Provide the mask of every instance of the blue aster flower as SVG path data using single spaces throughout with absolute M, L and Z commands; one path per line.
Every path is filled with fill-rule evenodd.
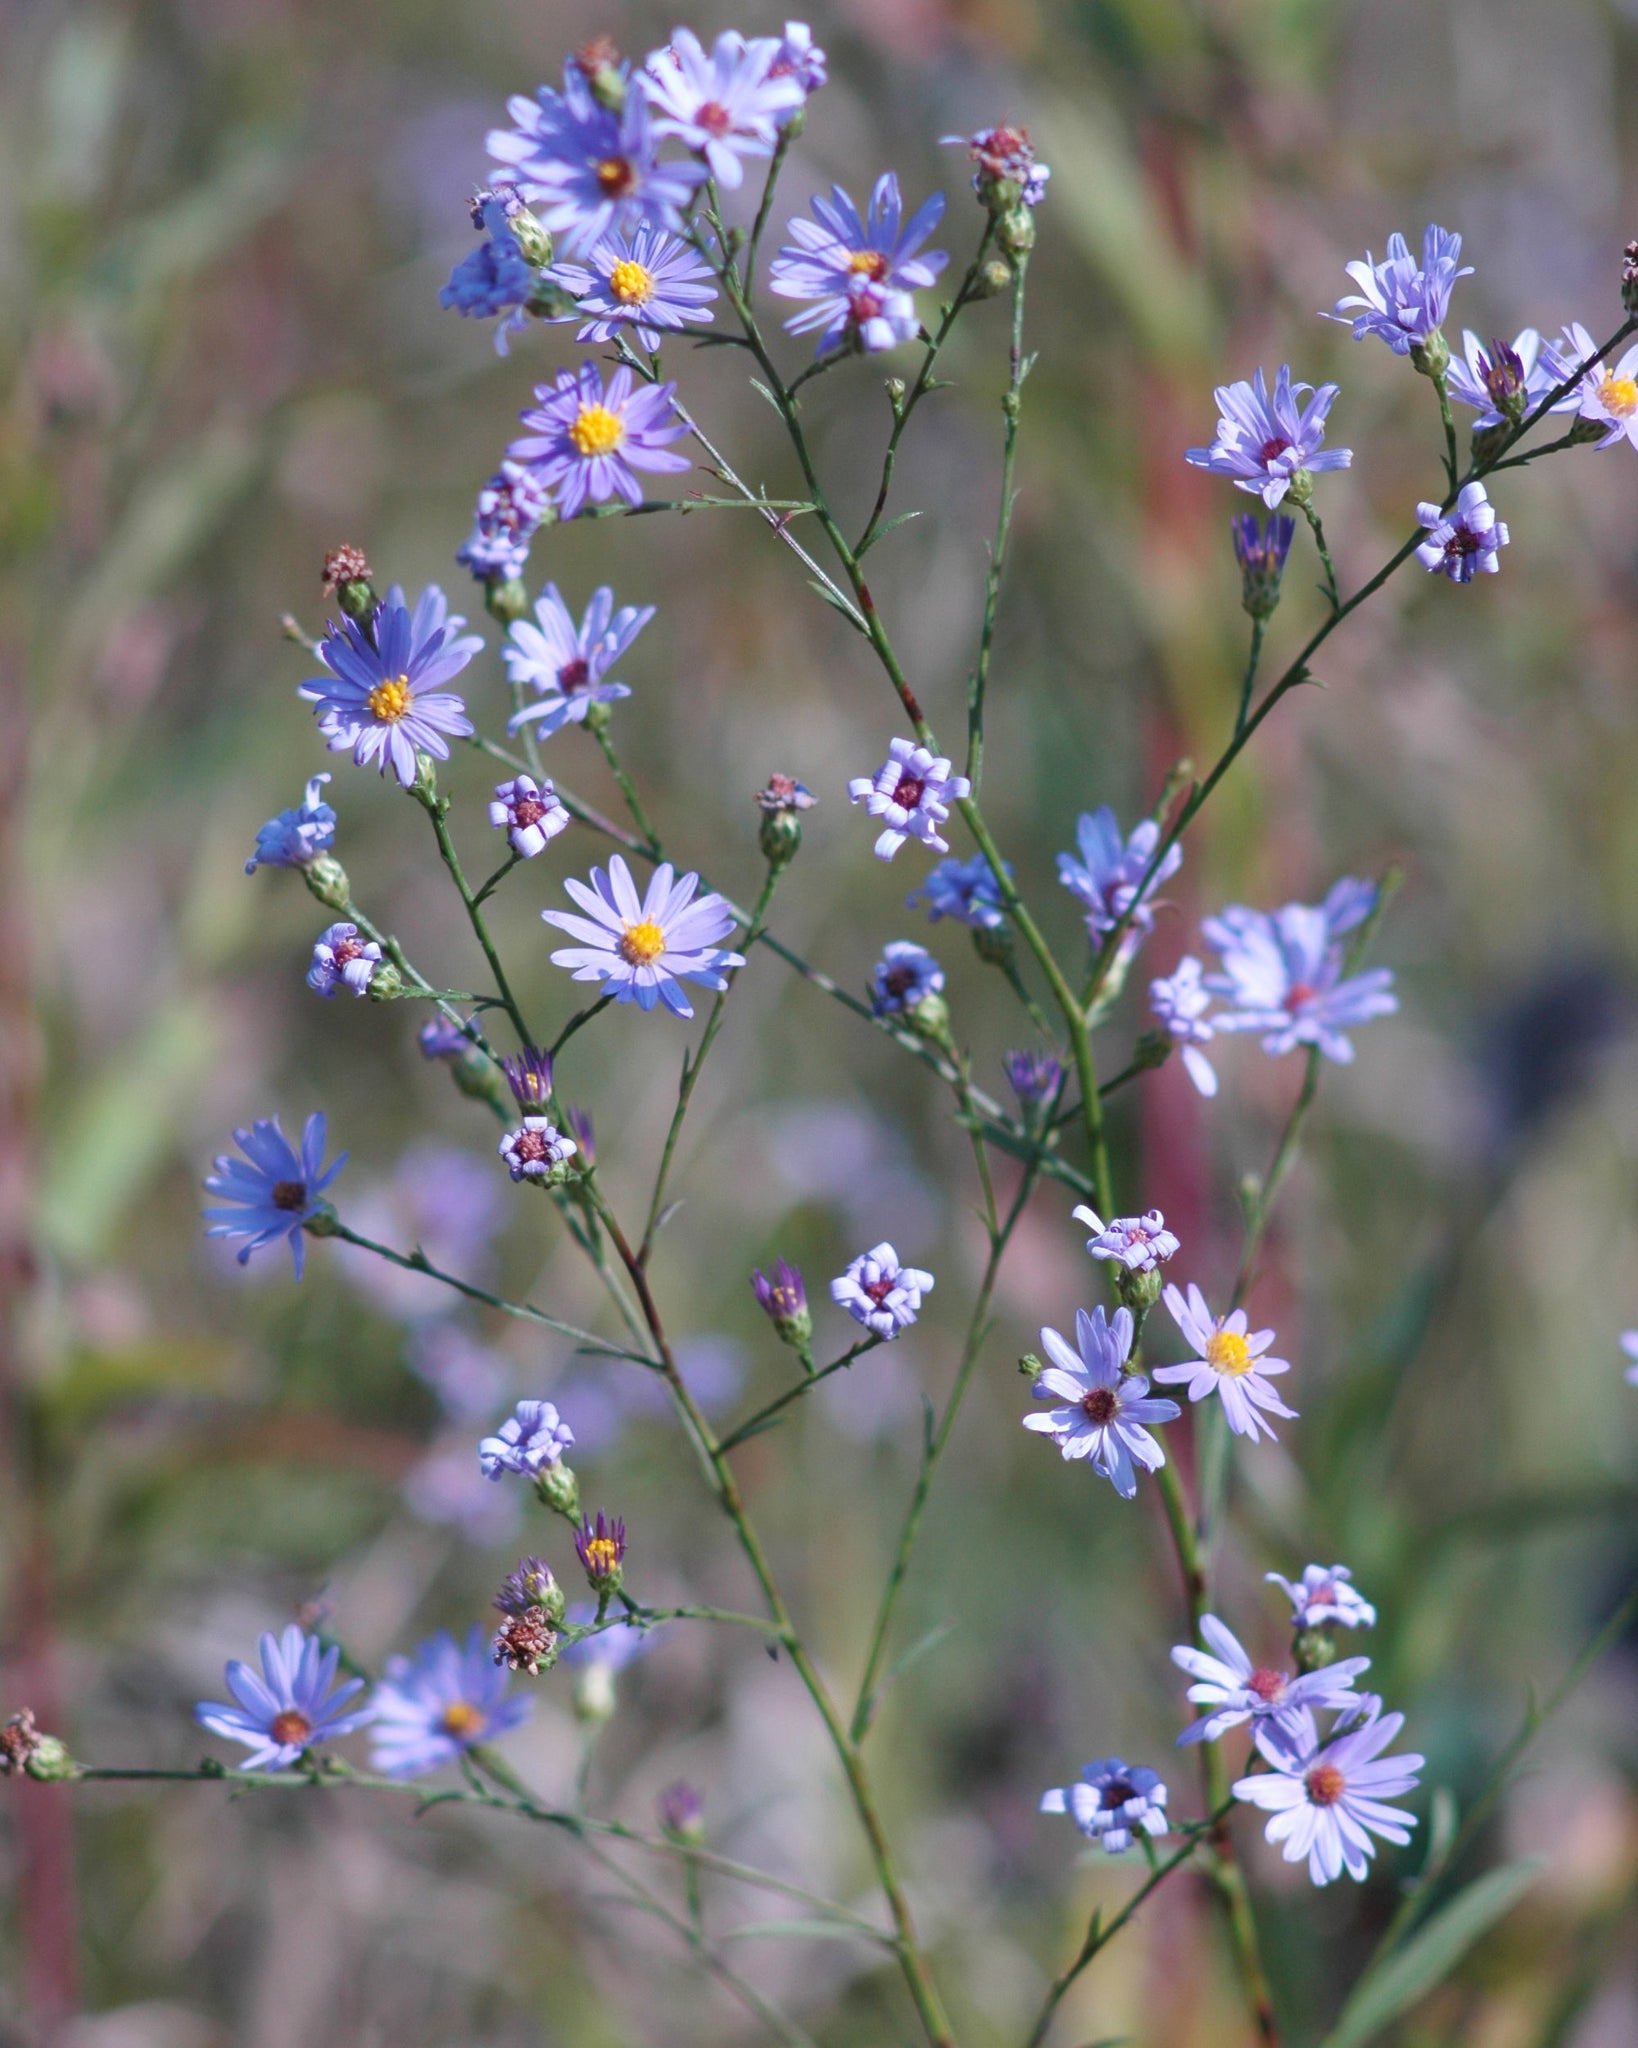
M 769 268 L 769 288 L 775 295 L 813 302 L 784 323 L 790 333 L 821 331 L 817 349 L 822 354 L 858 334 L 865 347 L 890 345 L 899 335 L 873 341 L 859 334 L 864 322 L 882 317 L 887 308 L 874 302 L 933 284 L 949 259 L 944 251 L 919 252 L 943 215 L 944 196 L 933 194 L 906 223 L 895 173 L 887 172 L 876 183 L 865 218 L 842 187 L 812 201 L 813 221 L 798 217 L 788 223 L 790 239 Z
M 550 493 L 530 469 L 508 459 L 478 493 L 472 534 L 458 551 L 455 558 L 481 580 L 508 581 L 522 576 L 533 537 L 551 509 Z
M 1280 365 L 1272 397 L 1260 366 L 1251 382 L 1243 380 L 1217 388 L 1214 393 L 1220 416 L 1212 445 L 1185 451 L 1187 463 L 1234 479 L 1238 488 L 1260 496 L 1269 509 L 1277 507 L 1292 489 L 1297 478 L 1351 466 L 1351 449 L 1322 450 L 1327 415 L 1341 387 L 1331 382 L 1318 387 L 1292 382 L 1289 365 Z M 1306 405 L 1299 403 L 1304 392 L 1313 392 Z
M 505 1472 L 534 1477 L 559 1462 L 565 1451 L 574 1445 L 574 1430 L 561 1419 L 554 1403 L 540 1400 L 522 1400 L 494 1435 L 484 1438 L 477 1447 L 480 1465 L 485 1477 L 497 1481 Z
M 906 898 L 907 908 L 925 903 L 930 923 L 949 917 L 975 930 L 996 930 L 1005 922 L 1005 913 L 994 871 L 987 857 L 981 852 L 965 862 L 952 857 L 936 863 L 921 887 Z M 1007 864 L 1009 879 L 1013 869 Z
M 661 1002 L 681 1018 L 694 1015 L 680 984 L 685 979 L 717 991 L 727 987 L 727 970 L 744 964 L 744 957 L 717 944 L 731 934 L 737 921 L 720 894 L 697 897 L 698 874 L 675 877 L 671 863 L 662 863 L 650 878 L 646 896 L 640 898 L 623 857 L 613 855 L 607 871 L 593 867 L 590 887 L 571 878 L 564 885 L 588 916 L 549 910 L 541 917 L 584 943 L 552 953 L 552 963 L 574 969 L 574 979 L 603 981 L 619 1003 L 636 1002 L 646 1012 Z
M 1396 354 L 1403 355 L 1424 344 L 1443 322 L 1454 284 L 1460 276 L 1472 274 L 1472 266 L 1458 267 L 1463 238 L 1431 223 L 1425 230 L 1421 264 L 1417 263 L 1400 233 L 1390 235 L 1384 261 L 1377 263 L 1368 251 L 1365 259 L 1347 264 L 1346 271 L 1359 287 L 1359 293 L 1344 296 L 1325 317 L 1350 325 L 1355 341 L 1373 334 L 1384 340 Z
M 587 362 L 576 372 L 560 371 L 551 385 L 536 386 L 537 407 L 521 415 L 523 425 L 536 431 L 512 442 L 508 455 L 530 466 L 551 495 L 560 518 L 571 519 L 588 500 L 599 504 L 617 496 L 632 504 L 641 503 L 644 495 L 636 470 L 671 473 L 689 470 L 690 459 L 665 445 L 689 431 L 674 409 L 675 384 L 634 386 L 632 370 L 623 364 L 615 369 L 605 389 L 597 367 Z
M 1117 1757 L 1089 1762 L 1076 1783 L 1044 1792 L 1038 1809 L 1045 1813 L 1067 1813 L 1085 1837 L 1100 1844 L 1109 1855 L 1123 1853 L 1140 1834 L 1158 1838 L 1167 1832 L 1166 1805 L 1169 1791 L 1156 1772 L 1148 1767 L 1130 1767 Z
M 1076 1321 L 1077 1349 L 1072 1349 L 1055 1329 L 1043 1327 L 1039 1336 L 1050 1361 L 1036 1380 L 1036 1399 L 1058 1404 L 1023 1417 L 1024 1428 L 1053 1438 L 1065 1460 L 1085 1459 L 1109 1480 L 1124 1499 L 1136 1496 L 1136 1467 L 1153 1472 L 1165 1463 L 1165 1452 L 1146 1425 L 1175 1419 L 1181 1412 L 1177 1402 L 1149 1396 L 1147 1377 L 1126 1370 L 1135 1331 L 1131 1311 L 1123 1306 L 1107 1321 L 1101 1303 L 1090 1314 L 1079 1310 Z
M 240 1762 L 241 1770 L 284 1770 L 317 1744 L 344 1736 L 373 1719 L 371 1706 L 349 1713 L 340 1710 L 363 1689 L 364 1680 L 350 1677 L 332 1690 L 341 1652 L 333 1645 L 327 1651 L 318 1639 L 290 1623 L 278 1638 L 268 1631 L 260 1637 L 261 1675 L 240 1659 L 227 1662 L 224 1679 L 237 1704 L 199 1702 L 194 1711 L 199 1722 L 217 1736 L 245 1745 L 252 1753 Z
M 711 306 L 717 295 L 711 269 L 678 235 L 647 225 L 606 236 L 593 247 L 583 264 L 566 262 L 554 266 L 549 275 L 578 301 L 576 312 L 559 318 L 585 320 L 576 337 L 581 342 L 606 342 L 632 329 L 643 347 L 652 353 L 660 349 L 664 332 L 679 332 L 687 323 L 712 321 Z
M 1441 573 L 1454 582 L 1466 584 L 1478 573 L 1494 574 L 1499 571 L 1499 550 L 1510 542 L 1509 526 L 1499 519 L 1482 482 L 1474 481 L 1465 485 L 1448 512 L 1432 501 L 1419 502 L 1416 517 L 1428 536 L 1416 549 L 1417 560 L 1431 573 Z
M 1208 1015 L 1213 997 L 1204 984 L 1202 965 L 1196 956 L 1185 955 L 1169 978 L 1158 978 L 1150 982 L 1150 1007 L 1159 1027 L 1182 1048 L 1182 1061 L 1199 1094 L 1214 1098 L 1218 1088 L 1218 1077 L 1201 1048 L 1212 1042 L 1215 1027 Z
M 1211 1019 L 1217 1033 L 1261 1032 L 1264 1051 L 1277 1056 L 1299 1045 L 1315 1045 L 1334 1062 L 1350 1063 L 1355 1052 L 1346 1032 L 1363 1021 L 1398 1010 L 1391 970 L 1379 968 L 1348 977 L 1340 935 L 1366 916 L 1375 893 L 1370 884 L 1341 882 L 1321 906 L 1290 904 L 1270 914 L 1235 905 L 1202 924 L 1202 934 L 1219 954 L 1221 972 L 1205 977 L 1204 987 L 1230 1005 Z
M 1129 958 L 1153 927 L 1154 891 L 1177 871 L 1183 861 L 1181 845 L 1170 846 L 1146 887 L 1143 882 L 1159 842 L 1160 830 L 1156 821 L 1144 819 L 1124 838 L 1112 809 L 1107 805 L 1078 819 L 1077 837 L 1080 859 L 1069 853 L 1058 854 L 1059 880 L 1085 905 L 1087 930 L 1096 944 L 1130 911 L 1132 916 L 1121 948 L 1122 958 Z
M 439 305 L 468 317 L 493 318 L 503 315 L 494 337 L 497 353 L 508 354 L 508 336 L 527 324 L 526 303 L 537 288 L 537 273 L 508 227 L 504 202 L 492 198 L 481 206 L 482 225 L 489 231 L 484 242 L 456 266 L 439 294 Z
M 709 55 L 691 29 L 677 28 L 668 45 L 651 56 L 637 85 L 654 112 L 656 134 L 674 137 L 703 158 L 706 170 L 724 190 L 738 189 L 744 177 L 742 158 L 771 156 L 781 124 L 806 100 L 807 93 L 792 64 L 786 64 L 784 43 L 779 38 L 747 38 L 735 30 L 720 34 Z
M 375 762 L 383 775 L 389 762 L 406 789 L 416 781 L 418 749 L 441 760 L 449 757 L 448 736 L 468 737 L 474 729 L 460 697 L 439 688 L 464 669 L 484 643 L 478 635 L 457 636 L 465 618 L 449 614 L 442 590 L 429 584 L 411 614 L 397 585 L 376 608 L 369 633 L 350 617 L 329 629 L 318 654 L 330 674 L 304 682 L 297 693 L 317 706 L 320 730 L 332 751 L 351 750 L 358 766 Z
M 308 987 L 325 998 L 332 998 L 341 986 L 360 999 L 367 995 L 383 956 L 379 942 L 360 940 L 357 924 L 341 920 L 329 926 L 314 945 L 311 962 L 306 978 Z
M 886 945 L 872 975 L 872 1006 L 876 1016 L 902 1016 L 928 997 L 942 993 L 945 980 L 942 968 L 932 954 L 914 942 L 896 941 Z
M 630 696 L 630 687 L 606 673 L 628 650 L 655 613 L 655 606 L 623 606 L 615 612 L 612 591 L 607 585 L 595 590 L 578 627 L 555 584 L 547 584 L 536 606 L 534 620 L 520 619 L 511 625 L 501 651 L 512 684 L 532 688 L 541 700 L 522 709 L 509 722 L 509 731 L 535 723 L 543 739 L 570 722 L 583 722 L 592 704 L 608 704 Z
M 1025 1114 L 1033 1114 L 1055 1096 L 1064 1078 L 1063 1064 L 1052 1054 L 1013 1049 L 1004 1055 L 1003 1066 L 1009 1082 Z
M 308 781 L 301 806 L 283 811 L 259 828 L 255 849 L 245 865 L 246 875 L 265 865 L 305 869 L 319 853 L 333 845 L 337 813 L 319 797 L 320 788 L 332 779 L 328 772 L 321 772 Z
M 797 20 L 788 20 L 777 53 L 769 67 L 769 78 L 793 78 L 806 98 L 825 84 L 829 76 L 826 52 L 814 43 L 809 25 Z M 794 109 L 782 115 L 780 125 L 784 127 Z
M 235 1129 L 233 1138 L 247 1157 L 217 1156 L 214 1173 L 204 1181 L 205 1190 L 230 1206 L 205 1209 L 208 1236 L 245 1237 L 248 1241 L 236 1255 L 242 1265 L 256 1251 L 282 1237 L 289 1241 L 296 1279 L 302 1278 L 304 1259 L 303 1227 L 325 1207 L 320 1198 L 342 1169 L 349 1155 L 342 1153 L 326 1171 L 322 1166 L 327 1121 L 321 1111 L 307 1118 L 299 1157 L 283 1134 L 277 1118 L 257 1120 L 250 1129 Z
M 441 1631 L 419 1645 L 412 1655 L 389 1658 L 373 1696 L 372 1767 L 392 1777 L 411 1778 L 456 1761 L 476 1744 L 490 1742 L 521 1724 L 534 1709 L 527 1696 L 508 1697 L 510 1680 L 493 1660 L 484 1631 L 473 1625 L 461 1646 L 448 1631 Z
M 924 1296 L 935 1288 L 935 1278 L 928 1272 L 903 1265 L 891 1243 L 884 1241 L 852 1260 L 844 1272 L 829 1284 L 833 1301 L 883 1341 L 890 1341 L 916 1321 Z

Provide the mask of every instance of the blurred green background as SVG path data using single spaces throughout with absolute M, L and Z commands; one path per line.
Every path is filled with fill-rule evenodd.
M 631 1374 L 402 1286 L 320 1244 L 296 1288 L 280 1253 L 241 1271 L 201 1238 L 198 1182 L 232 1125 L 322 1107 L 352 1160 L 336 1190 L 344 1217 L 577 1318 L 597 1301 L 544 1208 L 503 1176 L 486 1116 L 419 1060 L 419 1012 L 319 1003 L 301 985 L 324 920 L 293 878 L 241 866 L 263 821 L 321 765 L 358 899 L 452 986 L 479 970 L 420 815 L 345 759 L 326 757 L 294 690 L 310 669 L 280 614 L 318 624 L 319 563 L 345 539 L 364 545 L 383 580 L 471 589 L 450 558 L 532 382 L 574 359 L 563 330 L 534 330 L 499 361 L 487 330 L 437 305 L 509 95 L 597 30 L 640 55 L 673 18 L 648 4 L 194 0 L 0 7 L 0 1281 L 4 1320 L 4 1704 L 28 1704 L 94 1762 L 189 1763 L 225 1657 L 322 1599 L 371 1666 L 436 1627 L 480 1620 L 523 1545 L 567 1546 L 483 1488 L 472 1439 L 519 1394 L 552 1393 L 578 1430 L 587 1505 L 619 1509 L 632 1532 L 632 1582 L 648 1600 L 753 1598 L 691 1460 Z M 1627 447 L 1576 452 L 1497 491 L 1512 531 L 1503 575 L 1463 592 L 1410 571 L 1327 648 L 1194 833 L 1143 967 L 1169 972 L 1204 912 L 1238 899 L 1316 899 L 1338 874 L 1409 871 L 1377 955 L 1399 972 L 1404 1007 L 1331 1071 L 1253 1303 L 1279 1329 L 1302 1422 L 1243 1464 L 1218 1606 L 1273 1643 L 1266 1570 L 1345 1558 L 1383 1616 L 1368 1648 L 1431 1780 L 1466 1793 L 1632 1575 L 1638 1395 L 1622 1383 L 1616 1333 L 1638 1320 L 1638 1099 L 1630 997 L 1638 945 L 1638 467 Z M 963 161 L 936 138 L 1022 119 L 1054 170 L 1032 277 L 1022 496 L 994 681 L 986 806 L 1049 930 L 1073 950 L 1073 906 L 1052 877 L 1079 811 L 1111 802 L 1130 821 L 1178 754 L 1212 759 L 1232 716 L 1244 631 L 1225 522 L 1237 495 L 1187 470 L 1213 384 L 1289 358 L 1300 377 L 1338 377 L 1331 438 L 1357 465 L 1324 487 L 1343 582 L 1358 581 L 1395 545 L 1438 474 L 1430 391 L 1389 354 L 1315 318 L 1345 288 L 1341 265 L 1431 217 L 1466 236 L 1452 334 L 1617 321 L 1620 247 L 1632 230 L 1638 8 L 1589 0 L 843 0 L 812 15 L 833 81 L 813 106 L 775 217 L 895 164 L 910 199 L 950 195 L 942 246 L 977 237 Z M 10 1787 L 1 1817 L 0 2040 L 57 2048 L 703 2043 L 756 2037 L 571 1844 L 406 1801 Z M 1125 1896 L 1133 1876 L 1037 1816 L 1039 1791 L 1111 1751 L 1168 1768 L 1179 1813 L 1197 1810 L 1172 1740 L 1179 1602 L 1148 1492 L 1131 1508 L 1019 1430 L 1014 1359 L 1095 1295 L 1068 1196 L 1039 1194 L 1007 1267 L 979 1385 L 959 1430 L 900 1617 L 898 1643 L 954 1625 L 897 1686 L 872 1738 L 892 1820 L 964 2043 L 1015 2042 L 1094 1903 Z M 940 1285 L 920 1326 L 739 1456 L 748 1494 L 827 1670 L 855 1672 L 887 1547 L 914 1474 L 923 1389 L 948 1387 L 982 1252 L 966 1148 L 936 1082 L 763 955 L 741 980 L 699 1092 L 656 1279 L 702 1395 L 725 1414 L 783 1384 L 745 1275 L 781 1251 L 823 1281 L 889 1236 Z M 626 664 L 615 731 L 667 842 L 742 900 L 755 893 L 759 785 L 799 774 L 821 795 L 774 926 L 854 988 L 886 939 L 923 937 L 903 903 L 926 863 L 913 850 L 890 869 L 845 801 L 899 727 L 859 644 L 805 588 L 792 559 L 739 518 L 601 523 L 550 535 L 531 577 L 553 576 L 578 609 L 598 581 L 661 610 Z M 1483 1853 L 1547 1859 L 1531 1898 L 1398 2030 L 1404 2048 L 1619 2048 L 1638 2039 L 1638 1668 L 1618 1647 L 1547 1733 L 1487 1833 Z M 869 1881 L 828 1754 L 803 1697 L 755 1643 L 673 1628 L 623 1682 L 590 1779 L 593 1808 L 642 1824 L 685 1775 L 702 1789 L 712 1845 L 865 1905 Z M 897 504 L 928 515 L 873 557 L 873 585 L 936 726 L 959 725 L 999 466 L 1006 310 L 978 308 L 901 460 Z M 1127 1093 L 1116 1120 L 1117 1181 L 1129 1208 L 1159 1203 L 1209 1293 L 1232 1275 L 1237 1180 L 1262 1164 L 1300 1076 L 1231 1047 L 1216 1104 L 1201 1104 L 1175 1064 Z M 1172 1884 L 1065 2008 L 1062 2042 L 1121 2037 L 1176 2048 L 1247 2039 L 1208 1899 L 1192 1879 Z M 1370 1884 L 1316 1894 L 1242 1824 L 1278 1993 L 1294 2041 L 1318 2038 L 1422 1851 L 1386 1852 Z M 601 1171 L 618 1207 L 647 1188 L 689 1032 L 624 1010 L 582 1035 L 565 1061 L 565 1090 L 596 1116 Z M 900 2043 L 910 2026 L 896 1977 L 842 1943 L 745 1940 L 735 1958 L 830 2048 Z M 685 396 L 743 473 L 780 495 L 794 482 L 774 419 L 722 351 L 675 352 Z M 583 829 L 516 873 L 496 918 L 523 996 L 560 1019 L 575 1005 L 535 913 L 601 850 Z M 811 408 L 821 460 L 848 505 L 865 503 L 888 409 L 871 363 L 818 386 Z M 999 981 L 944 924 L 931 935 L 981 1081 L 1021 1032 Z M 577 1767 L 566 1673 L 538 1681 L 536 1715 L 507 1752 L 552 1798 Z M 449 776 L 469 865 L 490 852 L 481 761 Z M 617 801 L 590 743 L 571 729 L 549 763 L 580 795 Z M 1274 651 L 1319 617 L 1307 555 L 1296 554 Z M 495 629 L 463 684 L 497 732 L 505 714 Z M 741 1893 L 712 1894 L 719 1929 L 773 1916 Z M 1142 1027 L 1136 991 L 1104 1040 L 1108 1068 Z M 777 28 L 762 5 L 697 27 Z

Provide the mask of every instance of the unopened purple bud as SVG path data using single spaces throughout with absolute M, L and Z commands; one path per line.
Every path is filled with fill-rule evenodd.
M 812 1322 L 801 1272 L 782 1257 L 776 1262 L 772 1278 L 760 1271 L 753 1272 L 751 1283 L 758 1302 L 771 1321 L 781 1341 L 794 1349 L 803 1350 L 812 1338 Z
M 686 1781 L 678 1780 L 667 1786 L 658 1797 L 658 1817 L 662 1832 L 673 1839 L 684 1843 L 695 1844 L 703 1840 L 703 1804 L 697 1789 Z
M 1490 356 L 1479 356 L 1481 380 L 1496 409 L 1515 423 L 1522 419 L 1528 403 L 1527 375 L 1521 356 L 1511 347 L 1499 340 L 1492 340 Z
M 1271 513 L 1264 527 L 1254 514 L 1246 513 L 1230 520 L 1235 555 L 1242 574 L 1242 606 L 1253 619 L 1266 620 L 1278 606 L 1284 567 L 1295 530 L 1295 520 L 1283 514 Z
M 502 1057 L 501 1064 L 518 1106 L 525 1111 L 540 1110 L 550 1102 L 552 1091 L 553 1063 L 550 1053 L 533 1047 L 525 1047 L 517 1056 Z
M 567 1108 L 564 1113 L 566 1123 L 577 1141 L 583 1162 L 588 1167 L 594 1165 L 596 1156 L 594 1123 L 590 1112 L 575 1108 Z
M 1063 1082 L 1063 1067 L 1054 1055 L 1013 1049 L 1005 1055 L 1003 1063 L 1009 1083 L 1027 1115 L 1035 1114 L 1056 1095 Z

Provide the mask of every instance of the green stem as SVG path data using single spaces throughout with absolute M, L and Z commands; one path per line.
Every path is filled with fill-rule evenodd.
M 1447 376 L 1442 372 L 1431 378 L 1438 400 L 1445 445 L 1444 461 L 1449 491 L 1453 497 L 1456 492 L 1459 466 L 1456 429 L 1449 396 Z
M 1322 522 L 1310 495 L 1300 500 L 1300 507 L 1313 535 L 1325 578 L 1325 589 L 1334 617 L 1339 616 L 1342 608 L 1335 570 L 1325 537 Z M 1237 731 L 1243 726 L 1249 701 L 1250 686 L 1249 678 L 1242 701 Z
M 743 271 L 745 293 L 748 298 L 754 291 L 756 265 L 763 235 L 771 212 L 777 184 L 793 141 L 791 125 L 787 122 L 780 130 L 751 232 L 745 251 Z
M 448 798 L 432 796 L 422 801 L 432 822 L 440 854 L 466 910 L 469 921 L 488 962 L 503 1004 L 522 1043 L 528 1047 L 535 1043 L 526 1020 L 512 992 L 501 960 L 489 932 L 481 909 L 466 880 L 447 825 Z
M 594 707 L 594 715 L 586 721 L 620 790 L 645 849 L 652 858 L 658 859 L 659 839 L 647 817 L 635 784 L 620 762 L 609 733 L 606 715 L 596 715 L 602 707 Z
M 1023 352 L 1027 255 L 1018 255 L 1012 262 L 1012 301 L 1008 386 L 1002 401 L 1004 422 L 1002 466 L 996 528 L 986 582 L 978 655 L 969 685 L 967 773 L 975 800 L 982 780 L 985 700 L 991 662 L 996 617 L 1015 500 L 1013 482 L 1023 383 L 1031 367 Z
M 511 871 L 519 864 L 523 857 L 514 851 L 477 891 L 473 898 L 474 908 L 482 905 Z
M 842 1355 L 821 1368 L 808 1367 L 804 1378 L 756 1411 L 720 1441 L 718 1448 L 724 1455 L 752 1436 L 761 1432 L 772 1418 L 806 1395 L 823 1380 L 850 1367 L 860 1357 L 879 1346 L 885 1340 L 874 1334 L 854 1345 Z
M 1235 729 L 1237 733 L 1243 729 L 1248 715 L 1266 631 L 1266 618 L 1253 617 L 1250 648 L 1236 716 Z

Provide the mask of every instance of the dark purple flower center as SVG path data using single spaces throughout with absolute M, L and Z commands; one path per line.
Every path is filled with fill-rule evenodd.
M 1092 1423 L 1098 1426 L 1106 1426 L 1115 1419 L 1119 1411 L 1118 1397 L 1115 1389 L 1108 1387 L 1098 1387 L 1091 1389 L 1082 1399 L 1081 1404 L 1082 1411 Z
M 1461 559 L 1483 551 L 1483 537 L 1474 529 L 1464 524 L 1458 524 L 1444 545 L 1445 558 Z
M 902 776 L 892 793 L 892 801 L 908 810 L 914 809 L 919 803 L 922 797 L 925 785 L 922 779 L 907 774 Z
M 355 938 L 341 938 L 332 944 L 331 949 L 334 965 L 338 968 L 343 968 L 364 953 L 364 945 Z
M 305 1182 L 297 1180 L 284 1180 L 276 1183 L 272 1189 L 271 1198 L 273 1206 L 281 1210 L 293 1212 L 304 1208 L 308 1199 Z
M 876 1307 L 881 1307 L 888 1296 L 894 1289 L 897 1284 L 896 1278 L 884 1278 L 875 1281 L 862 1283 L 862 1290 Z
M 312 1724 L 306 1716 L 292 1708 L 277 1713 L 269 1724 L 269 1733 L 273 1740 L 282 1745 L 293 1745 L 305 1743 L 312 1735 Z
M 889 969 L 883 978 L 884 994 L 896 1000 L 902 999 L 915 984 L 917 977 L 916 970 L 912 967 L 900 964 Z
M 565 694 L 575 693 L 588 687 L 590 676 L 589 664 L 584 658 L 576 656 L 558 670 L 558 685 Z
M 695 116 L 696 124 L 710 135 L 721 136 L 729 132 L 733 124 L 729 110 L 719 102 L 707 101 L 700 106 Z
M 1111 1811 L 1139 1796 L 1134 1785 L 1124 1778 L 1117 1778 L 1103 1788 L 1101 1794 L 1101 1805 L 1104 1810 Z
M 1259 451 L 1259 461 L 1265 465 L 1270 464 L 1289 449 L 1293 445 L 1287 438 L 1276 436 L 1263 444 Z

